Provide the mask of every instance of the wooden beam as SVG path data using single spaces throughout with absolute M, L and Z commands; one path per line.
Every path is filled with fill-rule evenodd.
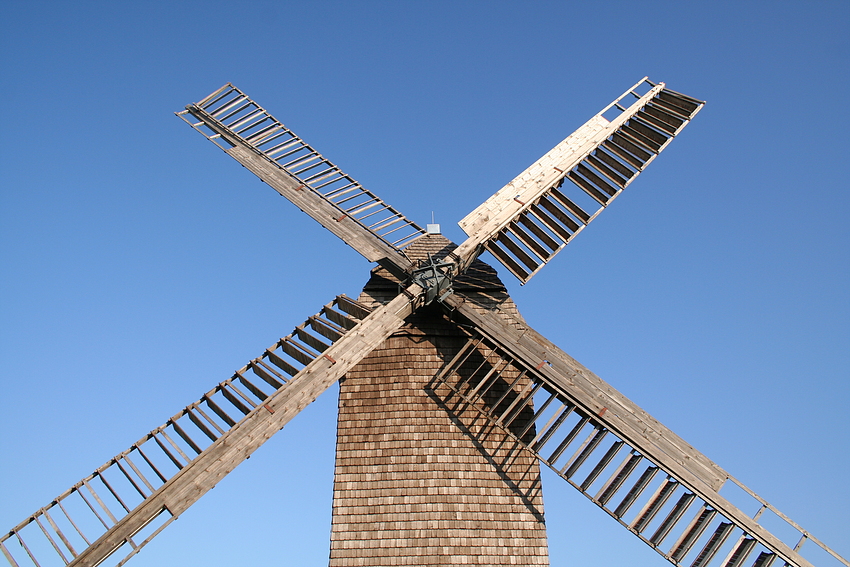
M 799 567 L 813 567 L 811 563 L 719 494 L 721 488 L 730 475 L 607 383 L 524 323 L 518 322 L 516 326 L 505 322 L 503 317 L 474 307 L 455 294 L 444 299 L 445 304 L 479 331 L 529 368 L 535 368 L 551 386 L 558 388 L 583 407 L 586 413 L 647 457 L 746 532 L 757 538 L 765 547 L 776 553 L 790 564 Z M 536 367 L 541 359 L 550 363 Z
M 186 510 L 302 410 L 402 325 L 405 318 L 423 303 L 424 290 L 414 283 L 389 303 L 373 311 L 342 338 L 325 351 L 326 356 L 317 357 L 264 403 L 255 408 L 230 430 L 220 437 L 153 494 L 120 520 L 103 535 L 67 565 L 74 567 L 94 567 L 102 562 L 165 509 L 175 518 Z
M 322 195 L 304 186 L 303 182 L 286 171 L 250 145 L 199 107 L 191 106 L 186 109 L 233 146 L 224 151 L 271 187 L 372 262 L 379 262 L 392 271 L 401 274 L 414 269 L 411 263 L 401 251 L 349 216 Z
M 461 267 L 468 264 L 467 258 L 475 252 L 478 246 L 491 238 L 555 185 L 566 173 L 570 171 L 662 90 L 665 84 L 661 83 L 634 102 L 625 112 L 610 122 L 599 113 L 566 138 L 460 221 L 459 225 L 469 237 L 455 252 L 461 259 Z

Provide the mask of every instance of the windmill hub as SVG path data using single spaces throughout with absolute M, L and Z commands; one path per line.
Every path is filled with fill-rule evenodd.
M 410 281 L 421 287 L 425 292 L 425 304 L 429 306 L 435 299 L 441 302 L 452 293 L 452 285 L 455 275 L 456 264 L 449 262 L 437 262 L 429 252 L 427 261 L 417 269 L 413 271 Z

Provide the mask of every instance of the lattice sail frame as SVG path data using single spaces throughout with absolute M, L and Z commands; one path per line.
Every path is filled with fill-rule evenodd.
M 389 262 L 391 266 L 406 272 L 413 268 L 402 249 L 426 233 L 423 229 L 367 189 L 322 155 L 235 86 L 228 83 L 177 115 L 261 179 L 359 252 L 371 262 Z
M 459 225 L 470 238 L 456 252 L 465 263 L 480 249 L 487 250 L 524 284 L 606 208 L 658 155 L 703 107 L 704 102 L 667 89 L 664 83 L 654 84 L 644 77 L 578 129 L 460 221 Z M 627 109 L 623 104 L 630 96 L 637 99 Z M 649 86 L 649 91 L 641 95 L 637 90 Z
M 434 379 L 447 385 L 458 400 L 479 412 L 484 419 L 514 438 L 516 442 L 671 563 L 680 567 L 769 567 L 777 563 L 788 566 L 810 567 L 814 564 L 800 554 L 803 544 L 808 541 L 846 567 L 850 563 L 609 385 L 527 325 L 520 332 L 490 313 L 471 307 L 468 302 L 453 296 L 446 301 L 457 321 L 467 324 L 469 339 L 453 360 L 447 362 Z M 515 368 L 529 383 L 514 398 L 488 404 L 486 395 L 507 368 Z M 499 361 L 462 382 L 452 383 L 451 377 L 467 356 L 476 350 L 485 350 L 489 359 Z M 519 433 L 512 432 L 513 422 L 525 407 L 530 407 L 534 416 Z M 780 538 L 765 526 L 785 525 Z M 741 509 L 753 507 L 758 510 L 751 517 Z
M 286 423 L 404 323 L 405 318 L 423 303 L 416 285 L 387 304 L 373 310 L 341 295 L 234 374 L 112 459 L 0 537 L 0 550 L 11 566 L 44 565 L 97 566 L 115 555 L 118 566 L 123 565 L 159 533 L 283 427 Z

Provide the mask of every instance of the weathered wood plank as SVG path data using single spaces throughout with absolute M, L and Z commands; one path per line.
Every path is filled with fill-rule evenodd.
M 99 564 L 165 508 L 175 517 L 187 509 L 296 415 L 403 324 L 405 317 L 422 304 L 423 290 L 415 283 L 388 304 L 374 311 L 325 352 L 326 356 L 318 357 L 286 385 L 263 404 L 255 408 L 243 419 L 218 439 L 147 499 L 120 520 L 95 542 L 68 564 L 72 567 L 92 567 Z
M 719 494 L 720 487 L 731 475 L 664 426 L 627 398 L 527 325 L 520 331 L 491 313 L 477 310 L 455 294 L 445 299 L 446 304 L 502 348 L 530 368 L 535 368 L 541 359 L 549 362 L 536 369 L 552 384 L 560 388 L 583 406 L 585 411 L 627 443 L 636 448 L 746 532 L 758 538 L 762 544 L 793 564 L 802 567 L 813 567 L 812 564 Z
M 491 238 L 549 190 L 556 185 L 566 172 L 573 170 L 583 159 L 615 132 L 664 88 L 664 84 L 659 84 L 633 103 L 626 111 L 610 122 L 599 114 L 595 116 L 524 171 L 458 223 L 469 237 L 455 252 L 461 258 L 460 265 L 465 266 L 475 254 L 479 246 Z

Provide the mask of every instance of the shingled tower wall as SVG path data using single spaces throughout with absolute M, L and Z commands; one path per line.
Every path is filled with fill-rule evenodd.
M 423 309 L 408 318 L 407 324 L 347 374 L 340 384 L 339 408 L 330 557 L 330 566 L 451 565 L 549 565 L 538 462 L 499 429 L 488 425 L 479 415 L 452 396 L 451 390 L 434 379 L 439 369 L 456 354 L 467 339 L 461 330 L 436 307 Z M 456 281 L 454 290 L 486 308 L 500 312 L 512 324 L 522 325 L 522 320 L 492 268 L 477 260 L 465 276 Z M 390 300 L 398 291 L 398 283 L 385 271 L 376 267 L 359 300 L 372 305 Z M 440 235 L 427 235 L 406 250 L 413 260 L 427 258 L 426 251 L 439 257 L 455 246 Z

